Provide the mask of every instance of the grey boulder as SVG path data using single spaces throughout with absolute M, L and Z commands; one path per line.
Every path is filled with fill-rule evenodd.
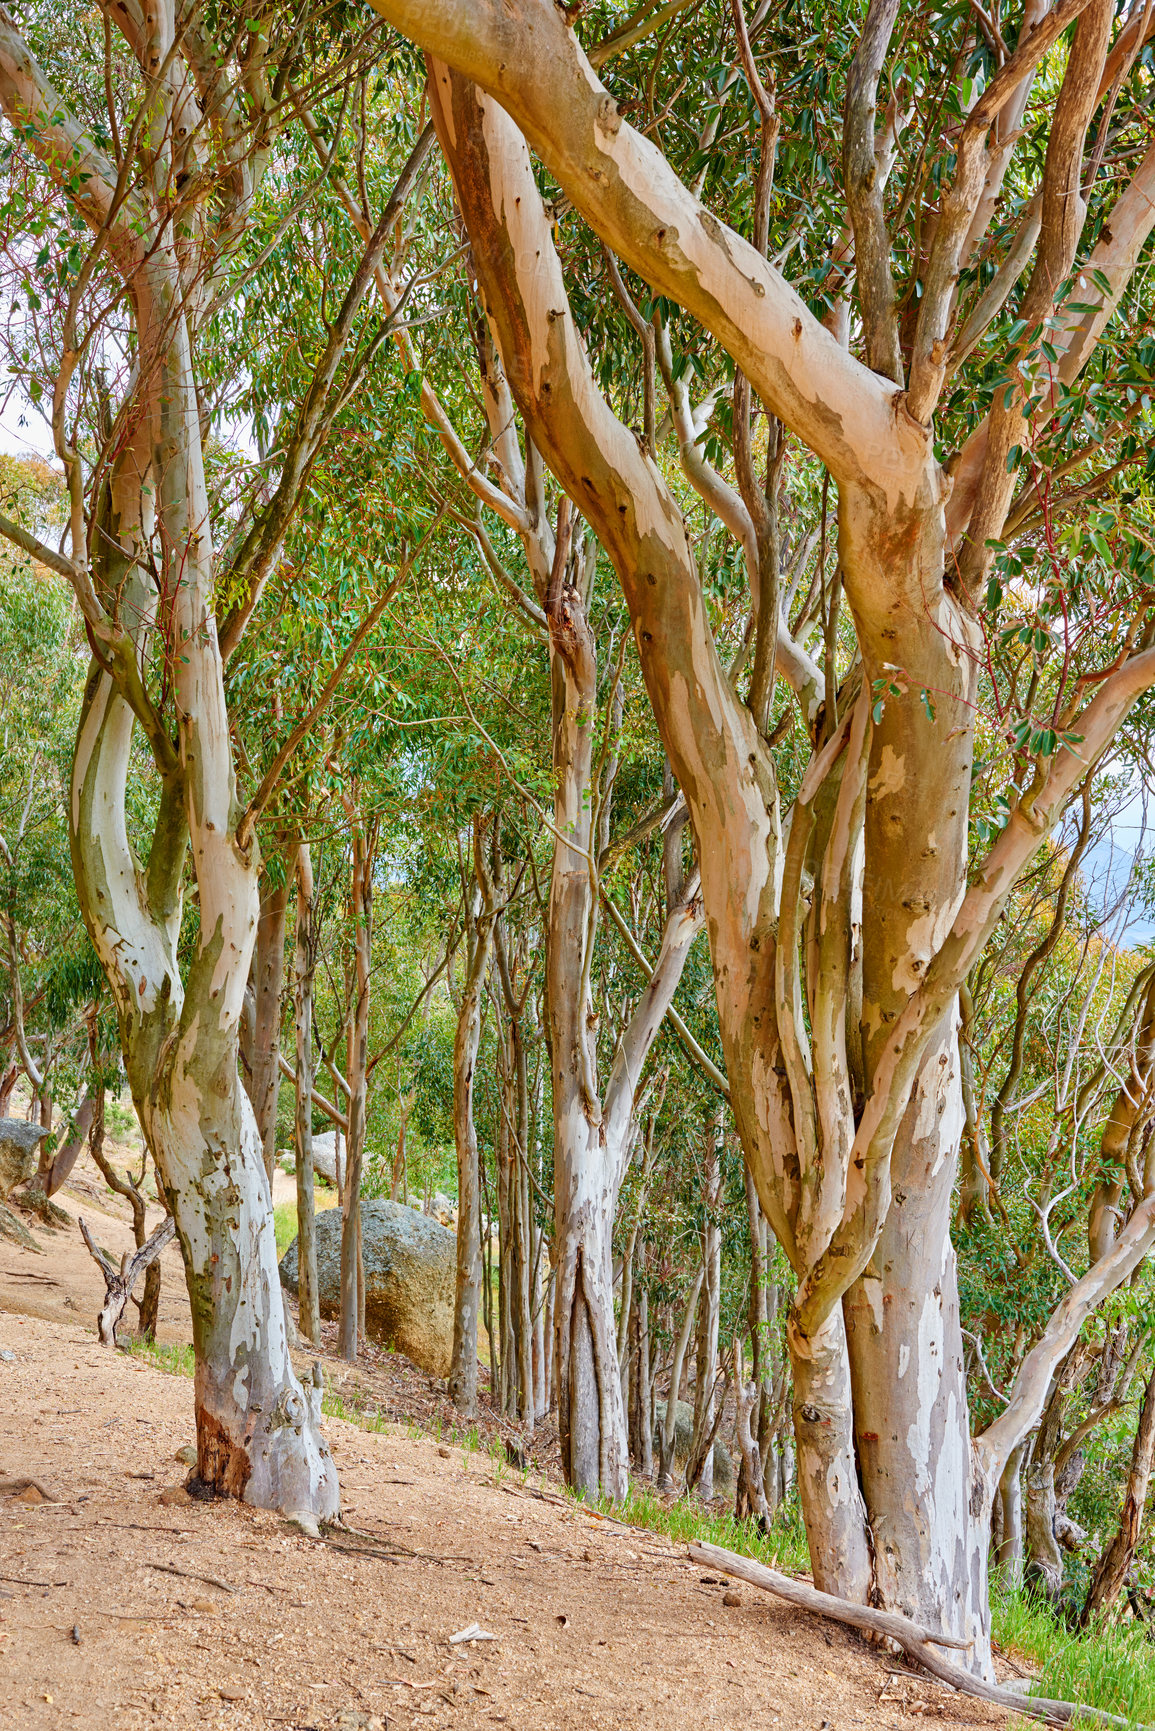
M 6 1199 L 15 1187 L 32 1176 L 39 1165 L 38 1151 L 40 1142 L 53 1133 L 40 1125 L 17 1119 L 0 1118 L 0 1200 Z
M 685 1468 L 688 1459 L 693 1429 L 694 1410 L 692 1404 L 678 1400 L 675 1413 L 675 1431 L 674 1464 L 680 1470 Z M 727 1496 L 735 1490 L 736 1482 L 733 1460 L 721 1439 L 716 1438 L 713 1448 L 713 1470 L 715 1491 Z M 655 1410 L 655 1430 L 653 1445 L 656 1459 L 660 1444 L 660 1431 L 665 1419 L 665 1401 L 658 1401 Z
M 447 1377 L 451 1361 L 456 1273 L 456 1235 L 408 1206 L 375 1199 L 361 1203 L 366 1331 L 373 1340 L 400 1352 L 433 1376 Z M 315 1221 L 320 1312 L 326 1320 L 339 1315 L 341 1211 L 337 1208 L 318 1211 Z M 296 1294 L 298 1279 L 298 1246 L 295 1237 L 279 1264 L 282 1284 Z

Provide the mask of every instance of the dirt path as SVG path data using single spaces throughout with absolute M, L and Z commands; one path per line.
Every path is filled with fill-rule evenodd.
M 697 1727 L 794 1731 L 1003 1723 L 1003 1716 L 902 1674 L 855 1638 L 744 1589 L 740 1606 L 723 1606 L 725 1584 L 689 1563 L 683 1547 L 582 1511 L 487 1453 L 448 1447 L 402 1423 L 369 1432 L 337 1418 L 325 1421 L 341 1477 L 345 1520 L 404 1554 L 365 1556 L 308 1539 L 276 1517 L 233 1504 L 194 1503 L 181 1488 L 188 1469 L 176 1456 L 193 1442 L 191 1383 L 146 1361 L 100 1348 L 91 1324 L 103 1286 L 76 1233 L 38 1233 L 45 1255 L 0 1246 L 0 1479 L 36 1478 L 53 1500 L 0 1494 L 0 1721 L 7 1727 L 296 1727 L 298 1731 L 383 1731 L 383 1727 L 510 1727 L 524 1731 Z M 93 1193 L 64 1199 L 101 1228 L 95 1235 L 117 1254 L 131 1242 L 127 1225 Z M 187 1312 L 178 1261 L 167 1253 L 161 1336 L 187 1340 Z M 477 1621 L 495 1641 L 451 1647 L 448 1637 Z M 406 1387 L 393 1372 L 391 1413 Z

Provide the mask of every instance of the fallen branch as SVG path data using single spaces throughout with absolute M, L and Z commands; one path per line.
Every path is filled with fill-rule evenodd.
M 900 1614 L 849 1603 L 711 1543 L 692 1542 L 688 1554 L 696 1562 L 731 1575 L 812 1613 L 891 1639 L 898 1644 L 912 1662 L 958 1692 L 990 1702 L 1013 1712 L 1063 1724 L 1080 1717 L 1094 1724 L 1123 1731 L 1136 1731 L 1134 1721 L 1088 1706 L 1024 1694 L 984 1682 L 942 1656 L 935 1648 L 967 1648 L 969 1643 L 928 1630 Z
M 116 1329 L 137 1279 L 158 1256 L 174 1235 L 176 1222 L 168 1214 L 144 1244 L 130 1256 L 127 1252 L 123 1255 L 119 1273 L 95 1243 L 83 1218 L 78 1221 L 81 1233 L 90 1252 L 100 1268 L 106 1284 L 105 1300 L 98 1317 L 98 1331 L 101 1344 L 116 1348 Z
M 204 1582 L 229 1594 L 235 1594 L 238 1589 L 216 1576 L 193 1571 L 188 1571 L 174 1565 L 157 1561 L 146 1561 L 143 1566 L 183 1578 Z

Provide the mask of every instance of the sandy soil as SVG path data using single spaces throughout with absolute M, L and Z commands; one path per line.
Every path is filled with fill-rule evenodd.
M 194 1441 L 190 1381 L 99 1346 L 91 1324 L 103 1286 L 76 1233 L 38 1233 L 45 1255 L 0 1247 L 0 1480 L 33 1477 L 50 1497 L 0 1495 L 0 1721 L 10 1727 L 289 1726 L 301 1731 L 373 1731 L 386 1727 L 508 1727 L 548 1731 L 675 1726 L 793 1731 L 1004 1723 L 1004 1716 L 903 1673 L 856 1638 L 743 1588 L 739 1606 L 722 1605 L 729 1585 L 691 1565 L 682 1546 L 573 1508 L 536 1471 L 527 1478 L 485 1453 L 448 1447 L 402 1423 L 374 1432 L 332 1417 L 325 1422 L 341 1477 L 345 1520 L 381 1547 L 371 1555 L 360 1539 L 314 1542 L 269 1513 L 188 1498 L 178 1451 Z M 176 1257 L 167 1253 L 162 1335 L 187 1339 L 187 1313 Z M 82 1209 L 110 1251 L 128 1247 L 127 1224 L 73 1189 L 64 1205 Z M 448 1637 L 476 1622 L 496 1639 L 452 1646 Z

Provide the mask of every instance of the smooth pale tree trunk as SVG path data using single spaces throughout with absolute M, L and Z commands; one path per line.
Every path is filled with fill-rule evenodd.
M 411 1088 L 408 1092 L 398 1094 L 399 1125 L 398 1136 L 391 1177 L 390 1199 L 394 1202 L 408 1202 L 407 1143 L 408 1124 L 417 1099 L 416 1090 Z
M 298 1246 L 298 1324 L 301 1336 L 317 1346 L 321 1341 L 315 1229 L 315 1188 L 312 1135 L 313 1051 L 312 1047 L 313 987 L 317 955 L 317 938 L 311 853 L 307 843 L 299 845 L 296 864 L 297 903 L 294 966 L 295 1086 L 294 1138 L 297 1199 Z
M 630 1454 L 635 1468 L 643 1477 L 651 1478 L 653 1470 L 653 1439 L 649 1310 L 649 1295 L 643 1283 L 635 1289 L 631 1310 L 628 1401 Z
M 268 875 L 262 887 L 254 962 L 254 999 L 248 1089 L 262 1144 L 266 1172 L 271 1186 L 276 1157 L 276 1123 L 279 1082 L 280 1036 L 287 909 L 290 895 L 288 869 L 296 850 L 291 849 L 286 860 L 279 861 L 277 875 Z
M 516 1349 L 514 1341 L 513 1294 L 514 1282 L 514 1245 L 513 1200 L 511 1195 L 512 1163 L 508 1061 L 508 1039 L 499 1038 L 496 1042 L 499 1109 L 495 1138 L 499 1239 L 498 1272 L 498 1299 L 500 1350 L 500 1375 L 491 1358 L 491 1387 L 496 1383 L 499 1389 L 501 1411 L 509 1414 L 516 1410 Z
M 473 1100 L 475 1068 L 482 1030 L 485 978 L 491 951 L 495 913 L 492 885 L 483 858 L 484 826 L 479 819 L 474 828 L 475 887 L 468 892 L 475 898 L 469 925 L 466 970 L 458 1009 L 454 1051 L 454 1122 L 458 1175 L 458 1203 L 454 1329 L 448 1392 L 453 1404 L 467 1417 L 477 1411 L 477 1353 L 482 1274 L 480 1243 L 481 1217 L 479 1160 Z
M 1084 1627 L 1097 1616 L 1111 1609 L 1127 1581 L 1139 1544 L 1148 1489 L 1155 1457 L 1155 1375 L 1147 1384 L 1134 1441 L 1130 1466 L 1118 1527 L 1095 1570 L 1081 1617 Z

